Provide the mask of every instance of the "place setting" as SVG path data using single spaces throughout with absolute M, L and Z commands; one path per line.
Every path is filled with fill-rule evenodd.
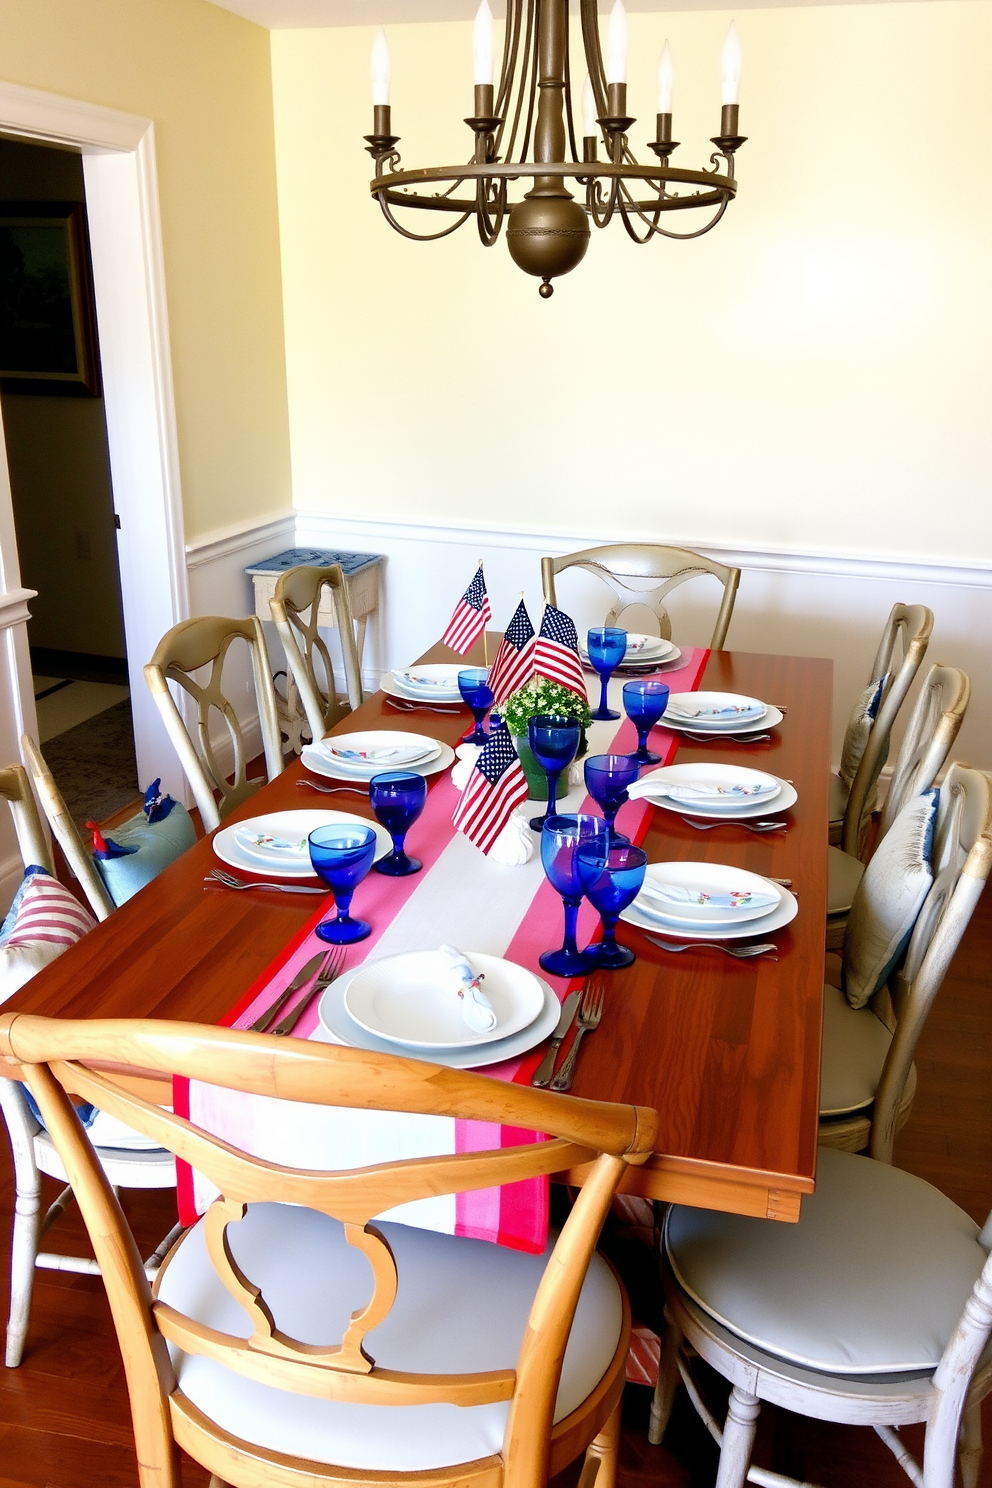
M 456 664 L 443 663 L 415 665 L 386 672 L 380 685 L 392 707 L 405 711 L 425 710 L 452 714 L 460 710 L 463 700 L 458 681 L 458 673 L 464 669 Z
M 665 862 L 648 865 L 639 893 L 621 913 L 619 918 L 641 930 L 655 945 L 671 953 L 712 948 L 740 960 L 761 957 L 776 959 L 777 943 L 767 941 L 766 936 L 787 926 L 798 914 L 798 899 L 783 883 L 733 866 L 702 862 Z M 747 940 L 747 945 L 725 944 Z
M 650 673 L 671 667 L 681 660 L 682 652 L 673 642 L 662 638 L 626 630 L 621 627 L 594 627 L 589 630 L 585 640 L 579 642 L 580 657 L 586 669 L 595 671 L 602 677 L 605 669 L 607 677 L 615 671 L 622 674 L 635 675 Z
M 663 726 L 699 742 L 729 742 L 751 744 L 768 741 L 771 731 L 784 720 L 784 710 L 755 698 L 731 693 L 697 691 L 671 694 L 662 721 Z
M 780 815 L 796 803 L 798 794 L 791 782 L 767 773 L 736 765 L 701 762 L 661 767 L 643 776 L 626 787 L 630 798 L 647 800 L 653 805 L 681 816 L 688 824 L 701 830 L 710 830 L 722 825 L 735 825 L 759 833 L 787 831 L 787 824 Z
M 442 741 L 419 734 L 385 730 L 369 730 L 360 732 L 335 735 L 304 747 L 301 756 L 303 765 L 316 775 L 359 787 L 366 786 L 374 775 L 385 770 L 401 769 L 428 776 L 444 771 L 455 761 L 454 751 Z

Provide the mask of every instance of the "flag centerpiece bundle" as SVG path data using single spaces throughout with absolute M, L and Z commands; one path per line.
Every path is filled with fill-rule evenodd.
M 442 638 L 442 642 L 463 656 L 483 632 L 491 618 L 491 613 L 481 561 L 473 578 L 465 592 L 458 602 Z
M 533 654 L 535 633 L 522 597 L 507 627 L 490 671 L 489 684 L 497 704 L 504 702 L 511 695 L 529 682 L 534 672 L 534 658 Z
M 452 819 L 454 826 L 487 855 L 516 806 L 528 797 L 528 786 L 511 737 L 505 724 L 493 731 L 479 755 L 454 811 Z
M 578 652 L 578 638 L 575 624 L 567 614 L 548 603 L 545 608 L 539 635 L 534 645 L 533 666 L 538 674 L 567 687 L 585 698 L 586 685 L 581 661 Z

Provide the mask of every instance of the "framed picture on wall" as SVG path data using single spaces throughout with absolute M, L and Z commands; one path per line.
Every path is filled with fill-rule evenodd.
M 5 392 L 69 396 L 100 396 L 101 388 L 94 299 L 84 204 L 77 202 L 0 202 L 0 388 Z

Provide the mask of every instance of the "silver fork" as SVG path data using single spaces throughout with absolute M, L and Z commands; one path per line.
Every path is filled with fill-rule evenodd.
M 605 994 L 605 982 L 594 976 L 586 985 L 579 1008 L 575 1036 L 569 1053 L 552 1079 L 549 1088 L 559 1092 L 569 1090 L 573 1082 L 575 1066 L 580 1043 L 585 1033 L 595 1030 L 601 1021 Z
M 301 778 L 296 781 L 297 787 L 308 788 L 321 793 L 328 794 L 338 793 L 343 791 L 357 793 L 367 797 L 369 790 L 354 786 L 350 787 L 346 785 L 336 786 L 324 785 L 306 778 Z
M 732 947 L 719 942 L 697 941 L 682 943 L 663 941 L 644 931 L 647 939 L 660 948 L 673 953 L 679 953 L 690 950 L 716 950 L 738 959 L 746 959 L 761 956 L 777 961 L 777 943 L 761 943 L 740 947 Z
M 329 895 L 329 889 L 294 884 L 248 881 L 239 879 L 219 868 L 214 868 L 204 877 L 204 884 L 217 883 L 231 890 L 247 890 L 258 889 L 292 893 Z
M 712 743 L 714 739 L 730 742 L 748 744 L 764 742 L 771 739 L 771 733 L 763 733 L 755 735 L 743 735 L 712 733 L 699 733 L 682 730 L 683 736 L 702 743 Z
M 433 705 L 402 702 L 387 697 L 385 701 L 392 707 L 400 711 L 429 711 L 453 716 L 461 711 L 458 705 L 447 707 Z
M 313 987 L 303 997 L 296 1006 L 268 1031 L 274 1036 L 285 1036 L 291 1033 L 314 1001 L 343 972 L 347 951 L 344 945 L 335 945 L 330 952 Z
M 741 819 L 730 819 L 703 823 L 688 817 L 682 816 L 682 821 L 699 831 L 707 831 L 727 825 L 741 827 L 753 833 L 762 834 L 778 831 L 788 831 L 787 823 L 782 820 L 749 822 Z

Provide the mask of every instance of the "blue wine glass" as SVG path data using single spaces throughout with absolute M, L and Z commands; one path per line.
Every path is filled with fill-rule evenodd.
M 351 917 L 349 911 L 354 889 L 367 874 L 372 865 L 377 840 L 374 828 L 342 822 L 319 827 L 309 835 L 309 853 L 314 872 L 333 890 L 337 912 L 336 918 L 323 921 L 316 927 L 317 937 L 334 944 L 350 944 L 364 939 L 370 935 L 371 927 L 368 923 Z
M 645 876 L 647 856 L 642 849 L 625 842 L 614 846 L 596 839 L 580 844 L 576 855 L 579 877 L 583 891 L 600 915 L 603 931 L 596 964 L 600 967 L 613 970 L 629 966 L 637 959 L 630 949 L 616 943 L 616 928 L 620 912 L 630 904 L 639 892 Z
M 601 818 L 588 815 L 559 814 L 548 817 L 544 824 L 541 839 L 541 857 L 546 876 L 564 901 L 564 938 L 561 948 L 543 953 L 538 960 L 541 967 L 552 975 L 569 977 L 584 976 L 596 963 L 597 948 L 578 951 L 576 940 L 577 916 L 583 892 L 576 860 L 576 852 L 580 845 L 608 837 L 609 828 Z
M 616 720 L 622 715 L 608 708 L 607 701 L 608 684 L 610 677 L 625 655 L 627 643 L 627 631 L 617 627 L 597 627 L 589 629 L 587 637 L 587 649 L 590 661 L 601 680 L 601 694 L 598 709 L 591 714 L 594 720 Z
M 462 698 L 471 710 L 475 721 L 473 730 L 464 735 L 461 742 L 483 745 L 488 741 L 488 735 L 483 728 L 482 721 L 494 701 L 494 695 L 488 684 L 488 671 L 484 668 L 465 668 L 458 671 L 458 685 Z
M 626 713 L 637 729 L 638 745 L 635 758 L 642 764 L 660 763 L 661 756 L 647 748 L 647 741 L 650 731 L 663 715 L 668 704 L 669 686 L 656 680 L 636 679 L 625 683 L 623 687 L 623 702 Z
M 573 760 L 577 751 L 580 737 L 580 725 L 575 719 L 556 715 L 537 715 L 528 720 L 528 742 L 533 755 L 546 774 L 548 785 L 548 806 L 543 816 L 532 819 L 529 824 L 533 830 L 541 831 L 546 820 L 555 813 L 555 802 L 560 774 Z
M 603 754 L 588 757 L 585 762 L 584 771 L 586 789 L 600 807 L 610 830 L 610 841 L 615 844 L 627 842 L 627 838 L 616 830 L 615 821 L 618 810 L 628 799 L 628 788 L 638 777 L 640 766 L 636 755 Z
M 413 771 L 393 771 L 374 775 L 369 784 L 369 799 L 376 818 L 389 831 L 394 850 L 374 865 L 377 872 L 391 876 L 404 876 L 419 871 L 423 866 L 421 861 L 405 853 L 405 837 L 411 825 L 419 818 L 426 802 L 427 784 L 425 777 Z

